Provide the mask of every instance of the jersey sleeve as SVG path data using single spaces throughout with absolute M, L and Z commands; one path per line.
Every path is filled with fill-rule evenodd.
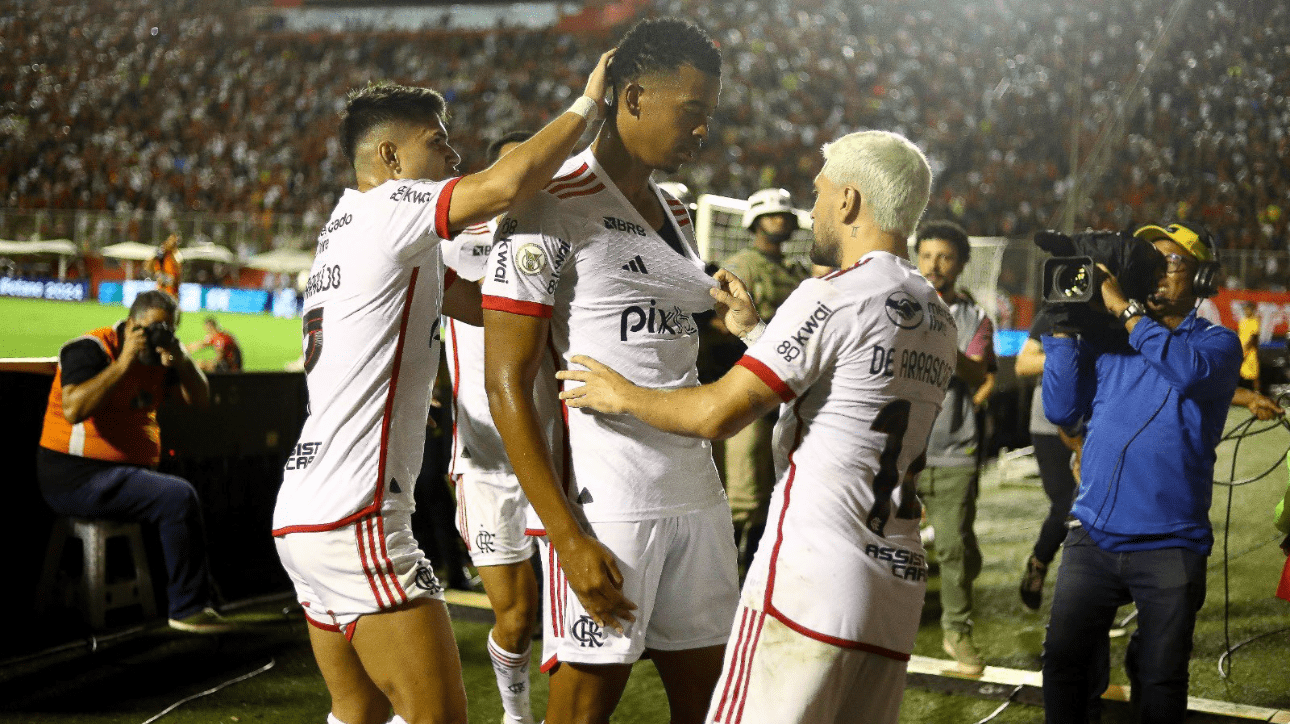
M 445 265 L 466 281 L 479 282 L 484 276 L 492 243 L 493 229 L 487 224 L 477 224 L 468 227 L 457 235 L 454 239 L 442 242 L 440 246 L 442 250 Z
M 846 335 L 845 318 L 852 315 L 837 315 L 844 301 L 826 281 L 808 279 L 787 298 L 760 338 L 737 363 L 757 376 L 787 402 L 801 394 L 815 382 L 824 371 L 834 366 Z
M 448 215 L 453 191 L 460 177 L 442 181 L 424 181 L 398 180 L 387 182 L 369 193 L 382 194 L 380 212 L 384 214 L 383 232 L 378 241 L 392 258 L 401 262 L 423 250 L 426 244 L 434 245 L 443 240 L 452 238 L 448 223 Z
M 571 244 L 563 238 L 551 209 L 540 197 L 534 201 L 514 209 L 501 220 L 493 242 L 481 289 L 483 309 L 508 312 L 521 315 L 548 318 L 552 316 L 555 292 L 564 266 L 571 256 Z
M 59 364 L 61 368 L 61 381 L 62 385 L 80 384 L 92 379 L 110 364 L 110 359 L 97 340 L 89 337 L 84 337 L 70 341 L 62 347 L 59 356 Z

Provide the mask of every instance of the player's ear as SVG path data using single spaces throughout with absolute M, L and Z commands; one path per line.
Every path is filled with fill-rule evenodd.
M 843 223 L 845 225 L 852 225 L 858 220 L 864 200 L 858 189 L 849 185 L 844 187 L 841 197 L 840 209 Z
M 376 150 L 382 164 L 389 169 L 396 172 L 401 168 L 397 156 L 397 147 L 391 140 L 382 140 L 378 145 Z
M 643 89 L 636 83 L 630 81 L 624 89 L 622 95 L 622 101 L 627 112 L 634 116 L 639 117 L 640 111 L 640 98 Z

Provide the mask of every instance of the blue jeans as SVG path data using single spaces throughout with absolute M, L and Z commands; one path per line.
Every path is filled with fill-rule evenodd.
M 82 467 L 88 474 L 67 480 L 59 463 L 66 463 L 63 456 L 42 449 L 37 468 L 42 495 L 56 513 L 68 516 L 145 522 L 157 525 L 168 577 L 167 590 L 169 618 L 180 619 L 199 613 L 210 604 L 210 596 L 203 521 L 200 502 L 192 485 L 184 479 L 137 466 L 101 464 L 96 468 Z
M 1065 541 L 1043 653 L 1043 691 L 1046 722 L 1086 724 L 1090 697 L 1095 695 L 1097 672 L 1106 670 L 1106 640 L 1118 606 L 1133 602 L 1138 610 L 1138 624 L 1129 642 L 1125 664 L 1130 679 L 1133 702 L 1139 722 L 1178 723 L 1185 718 L 1190 656 L 1196 613 L 1203 604 L 1206 590 L 1206 557 L 1183 547 L 1111 554 L 1098 548 L 1081 527 L 1071 530 Z

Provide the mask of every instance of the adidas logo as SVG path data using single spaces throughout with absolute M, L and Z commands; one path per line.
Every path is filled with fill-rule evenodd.
M 625 270 L 637 273 L 645 274 L 649 273 L 643 260 L 638 254 L 626 264 L 624 264 L 621 268 Z

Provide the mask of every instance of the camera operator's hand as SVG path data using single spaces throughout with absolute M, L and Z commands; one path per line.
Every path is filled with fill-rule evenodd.
M 178 338 L 172 336 L 171 343 L 167 346 L 160 346 L 155 349 L 160 359 L 162 366 L 169 367 L 173 367 L 182 363 L 187 356 L 183 345 Z
M 1113 316 L 1118 317 L 1128 306 L 1128 300 L 1125 296 L 1116 278 L 1104 264 L 1096 264 L 1104 276 L 1101 287 L 1103 302 L 1107 311 Z
M 118 359 L 127 369 L 139 360 L 139 356 L 148 348 L 146 327 L 138 324 L 130 319 L 126 325 L 125 337 L 122 346 L 122 350 Z

